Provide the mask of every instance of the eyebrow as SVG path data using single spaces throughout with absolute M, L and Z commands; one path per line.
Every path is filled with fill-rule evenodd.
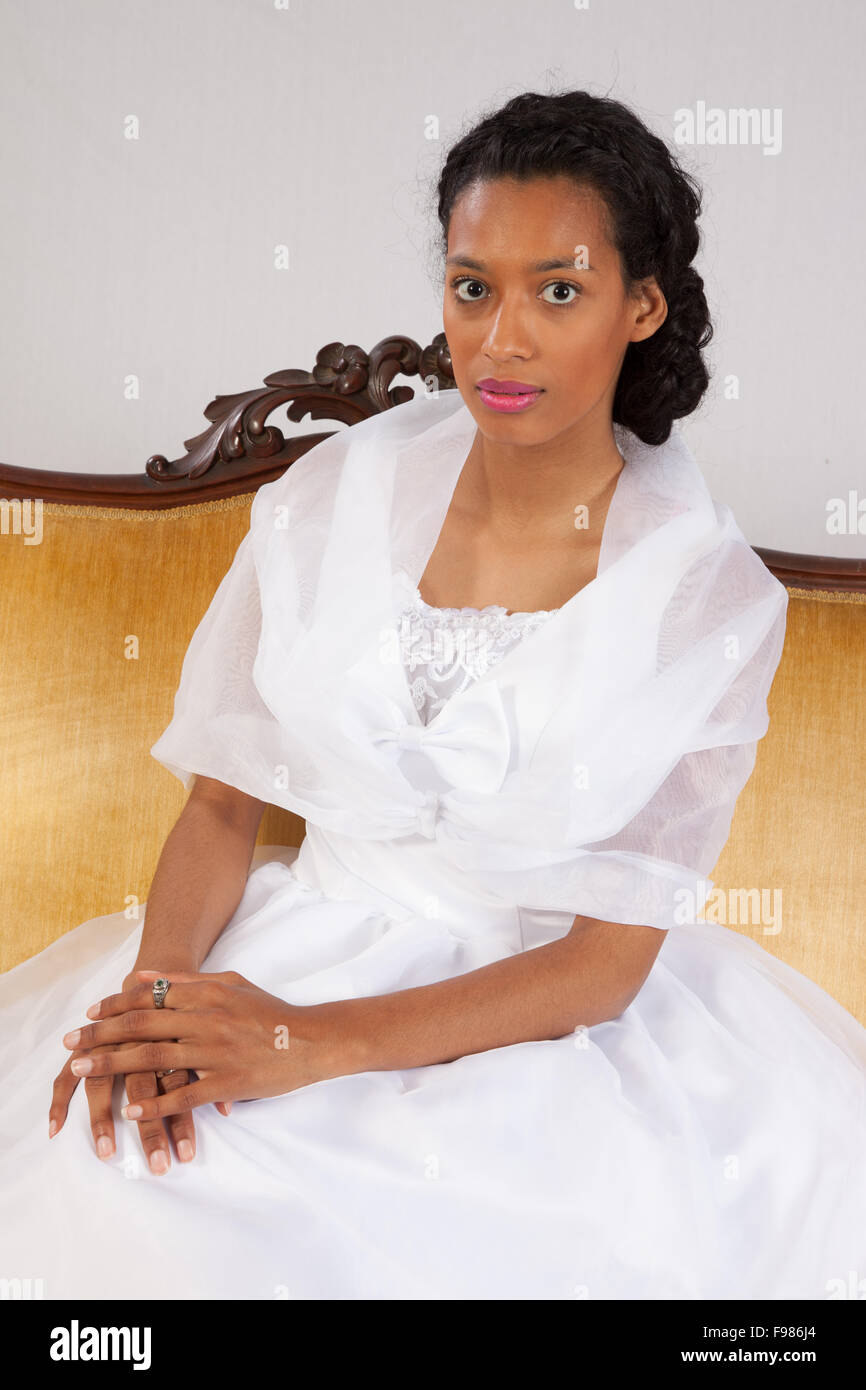
M 551 258 L 531 264 L 527 268 L 530 272 L 539 273 L 560 269 L 597 271 L 597 267 L 591 265 L 579 267 L 574 266 L 574 258 Z M 446 265 L 459 264 L 483 272 L 487 270 L 485 263 L 470 257 L 461 255 L 453 255 L 446 258 Z

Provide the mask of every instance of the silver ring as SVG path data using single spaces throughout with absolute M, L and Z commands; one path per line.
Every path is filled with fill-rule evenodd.
M 159 1078 L 162 1078 L 175 1072 L 180 1069 L 174 1068 L 156 1072 L 156 1076 Z
M 163 1008 L 165 997 L 170 987 L 170 982 L 166 979 L 161 977 L 153 982 L 152 991 L 154 1006 L 156 1008 Z

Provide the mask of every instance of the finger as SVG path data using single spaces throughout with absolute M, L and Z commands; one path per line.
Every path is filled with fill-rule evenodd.
M 183 1113 L 178 1115 L 170 1115 L 167 1121 L 168 1128 L 174 1142 L 179 1162 L 190 1162 L 195 1155 L 195 1133 L 192 1113 Z M 190 1074 L 187 1069 L 181 1068 L 168 1075 L 156 1078 L 164 1093 L 169 1093 L 189 1083 Z
M 70 1056 L 53 1083 L 52 1100 L 49 1110 L 49 1138 L 53 1137 L 62 1128 L 67 1116 L 69 1101 L 79 1083 L 79 1079 L 71 1070 L 71 1064 L 75 1057 Z
M 185 1113 L 200 1105 L 213 1102 L 226 1091 L 225 1078 L 220 1082 L 209 1084 L 199 1082 L 179 1087 L 167 1095 L 136 1099 L 134 1104 L 123 1107 L 121 1112 L 125 1118 L 146 1122 L 156 1118 L 161 1119 L 168 1115 Z
M 112 1043 L 175 1038 L 182 1029 L 184 1034 L 196 1036 L 202 1031 L 203 1022 L 213 1010 L 199 1009 L 184 1011 L 182 1025 L 178 1018 L 178 1010 L 133 1009 L 93 1024 L 87 1024 L 64 1035 L 63 1043 L 72 1050 L 85 1051 Z M 199 1005 L 205 1001 L 200 996 Z
M 91 1005 L 85 1011 L 90 1019 L 100 1019 L 114 1013 L 121 1013 L 140 1004 L 153 1006 L 153 985 L 155 980 L 168 980 L 172 989 L 172 1004 L 164 1004 L 162 1008 L 197 1008 L 200 1002 L 185 991 L 181 991 L 186 1002 L 178 1002 L 178 986 L 189 986 L 193 984 L 228 984 L 232 986 L 250 983 L 235 970 L 212 970 L 208 972 L 196 972 L 192 970 L 172 970 L 167 974 L 161 974 L 156 970 L 136 970 L 135 974 L 140 977 L 140 984 L 127 988 L 120 994 L 111 994 Z
M 107 1073 L 85 1081 L 85 1091 L 90 1113 L 91 1129 L 97 1154 L 100 1159 L 108 1159 L 114 1155 L 116 1147 L 112 1102 L 115 1076 Z
M 170 1148 L 164 1122 L 157 1116 L 147 1113 L 142 1116 L 138 1125 L 140 1141 L 151 1171 L 156 1175 L 165 1174 L 170 1168 Z M 142 1106 L 149 1105 L 159 1096 L 157 1077 L 152 1073 L 132 1073 L 126 1077 L 126 1089 L 128 1101 Z
M 173 1040 L 161 1041 L 149 1040 L 140 1044 L 130 1043 L 95 1048 L 85 1055 L 73 1058 L 71 1069 L 78 1076 L 96 1077 L 108 1075 L 156 1072 L 189 1067 L 205 1061 L 204 1052 L 212 1052 L 212 1046 L 200 1041 L 177 1041 Z
M 161 1013 L 179 1009 L 196 1009 L 201 1007 L 204 987 L 215 985 L 224 987 L 227 982 L 220 980 L 215 976 L 202 977 L 173 985 L 165 997 L 165 1002 L 158 1010 L 154 1004 L 152 986 L 144 982 L 134 985 L 119 993 L 107 996 L 86 1008 L 86 1017 L 93 1019 L 104 1019 L 132 1011 L 145 1010 L 155 1013 Z

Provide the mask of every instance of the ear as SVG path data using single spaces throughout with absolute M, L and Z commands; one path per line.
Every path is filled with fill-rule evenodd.
M 642 341 L 652 336 L 665 321 L 669 312 L 666 298 L 654 277 L 649 277 L 636 288 L 633 296 L 634 312 L 633 330 L 630 336 L 630 341 Z

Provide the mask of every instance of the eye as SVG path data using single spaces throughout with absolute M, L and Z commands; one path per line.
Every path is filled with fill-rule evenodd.
M 542 294 L 547 290 L 567 289 L 574 292 L 574 298 L 570 299 L 564 299 L 560 298 L 553 300 L 547 300 L 544 302 L 567 306 L 573 304 L 583 291 L 577 283 L 566 281 L 558 281 L 545 286 Z
M 459 277 L 454 279 L 451 283 L 457 298 L 463 302 L 476 302 L 478 296 L 466 297 L 460 294 L 460 288 L 465 285 L 477 287 L 483 290 L 484 288 L 483 284 L 479 281 L 470 277 Z

